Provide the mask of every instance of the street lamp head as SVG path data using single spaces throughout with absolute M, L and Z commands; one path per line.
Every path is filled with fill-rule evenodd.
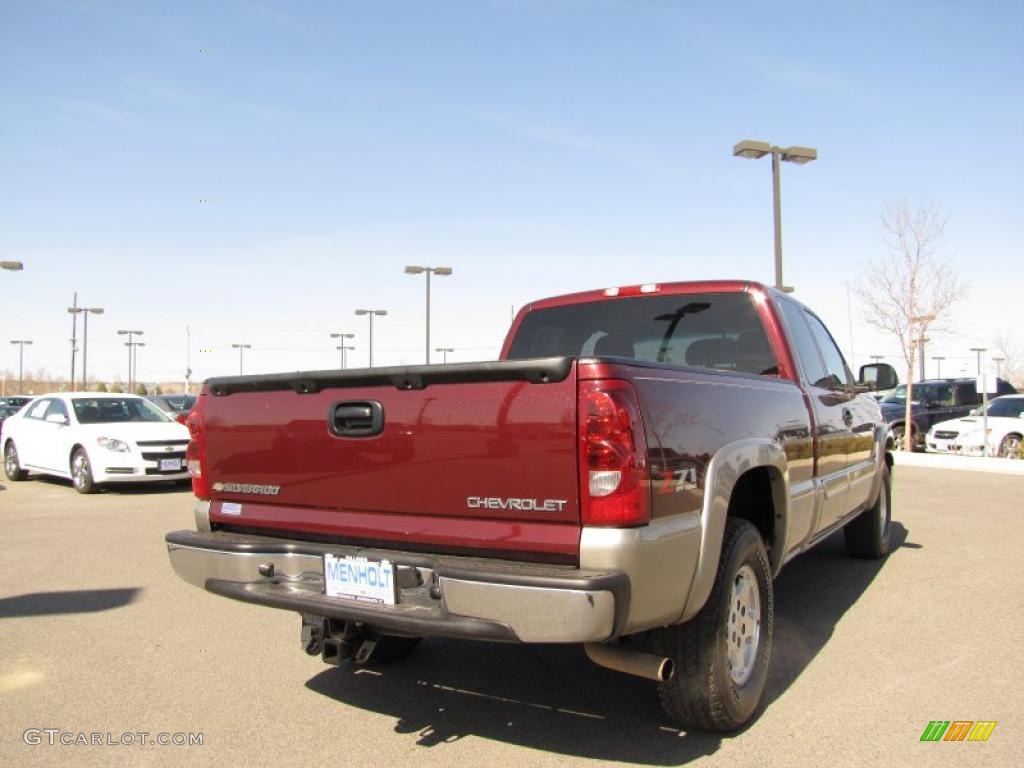
M 97 307 L 91 308 L 82 308 L 86 311 L 95 314 L 103 314 L 105 309 Z
M 782 150 L 781 157 L 781 161 L 791 162 L 802 165 L 817 159 L 817 149 L 806 147 L 793 146 Z
M 6 270 L 15 271 L 19 271 L 23 270 L 23 263 L 19 261 L 0 261 L 0 268 Z
M 351 333 L 330 333 L 330 338 L 341 338 L 339 339 L 354 338 L 355 334 Z
M 68 307 L 67 312 L 72 314 L 76 314 L 86 311 L 82 308 L 78 307 Z
M 380 316 L 383 316 L 388 314 L 388 310 L 379 309 L 377 310 L 373 310 L 373 314 Z
M 749 140 L 744 140 L 734 145 L 733 154 L 735 156 L 751 159 L 758 159 L 771 152 L 772 148 L 770 144 L 766 142 Z
M 424 272 L 429 268 L 421 266 L 406 266 L 403 271 L 407 274 L 420 274 Z
M 360 316 L 366 315 L 370 313 L 370 310 L 362 309 L 356 309 L 355 311 L 355 315 Z
M 437 275 L 445 275 L 443 276 L 451 275 L 453 271 L 451 267 L 435 267 L 432 271 Z

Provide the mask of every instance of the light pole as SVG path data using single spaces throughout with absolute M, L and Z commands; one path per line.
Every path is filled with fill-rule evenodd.
M 351 350 L 355 348 L 352 346 L 346 346 L 345 339 L 354 339 L 355 334 L 351 333 L 331 333 L 330 338 L 339 340 L 337 347 L 340 353 L 340 366 L 341 370 L 346 370 L 346 350 Z
M 0 261 L 0 269 L 14 271 L 19 271 L 23 270 L 23 263 L 19 261 Z
M 234 343 L 230 346 L 239 350 L 240 362 L 240 367 L 239 369 L 240 375 L 243 375 L 244 365 L 244 350 L 252 348 L 251 344 L 243 343 Z
M 922 335 L 920 339 L 919 356 L 920 379 L 922 381 L 926 378 L 925 365 L 925 344 L 931 339 Z
M 977 360 L 977 375 L 980 376 L 981 374 L 981 354 L 987 350 L 987 348 L 978 347 L 974 347 L 969 350 L 976 352 Z
M 943 356 L 933 356 L 931 359 L 935 360 L 937 364 L 937 374 L 936 378 L 941 378 L 941 362 L 947 358 Z
M 425 360 L 426 364 L 430 365 L 430 279 L 432 273 L 441 276 L 449 276 L 454 271 L 449 267 L 406 266 L 404 270 L 405 274 L 415 274 L 426 273 L 426 321 Z
M 794 146 L 782 148 L 760 141 L 745 140 L 734 145 L 733 155 L 750 159 L 758 159 L 770 153 L 772 157 L 773 195 L 775 270 L 775 288 L 790 293 L 793 289 L 784 285 L 782 270 L 781 209 L 780 174 L 780 160 L 802 165 L 817 159 L 817 152 L 814 148 Z
M 75 367 L 77 348 L 77 317 L 81 310 L 77 304 L 77 292 L 75 292 L 72 306 L 67 308 L 67 311 L 73 315 L 73 330 L 71 340 L 71 359 L 70 382 L 70 388 L 73 392 L 75 388 Z
M 33 340 L 27 340 L 20 339 L 16 340 L 11 340 L 10 343 L 19 345 L 19 394 L 24 394 L 23 381 L 23 356 L 24 346 L 33 344 Z
M 139 335 L 140 337 L 144 332 L 141 330 L 117 330 L 117 335 L 128 335 L 128 340 L 125 346 L 128 347 L 128 389 L 129 393 L 133 392 L 132 388 L 134 372 L 134 367 L 133 363 L 134 357 L 134 348 L 136 345 L 133 341 L 133 336 Z
M 369 367 L 373 367 L 373 318 L 375 315 L 380 316 L 387 316 L 387 310 L 381 309 L 355 309 L 355 315 L 360 316 L 366 315 L 369 319 L 369 332 L 368 363 Z
M 342 366 L 341 370 L 346 370 L 344 362 L 346 358 L 346 352 L 353 351 L 357 348 L 353 345 L 347 345 L 341 344 L 336 346 L 339 351 L 342 361 Z
M 138 347 L 146 346 L 145 342 L 134 342 L 135 350 L 134 354 L 132 356 L 133 360 L 132 367 L 133 367 L 132 376 L 133 380 L 137 383 L 138 380 L 137 373 Z
M 453 353 L 456 349 L 449 347 L 441 347 L 439 348 L 435 348 L 435 351 L 443 353 L 443 363 L 446 364 L 447 362 L 447 353 Z
M 83 313 L 82 383 L 82 391 L 87 391 L 87 347 L 88 325 L 88 318 L 89 314 L 103 314 L 105 309 L 98 307 L 80 307 L 74 306 L 68 308 L 68 312 L 74 314 Z M 74 358 L 74 349 L 75 341 L 73 338 L 73 360 Z M 72 386 L 75 384 L 72 379 Z

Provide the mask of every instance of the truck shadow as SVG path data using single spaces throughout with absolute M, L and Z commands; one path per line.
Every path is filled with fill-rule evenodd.
M 419 747 L 440 747 L 469 735 L 559 754 L 643 765 L 680 765 L 716 752 L 726 736 L 682 730 L 670 722 L 659 707 L 655 683 L 605 670 L 590 663 L 578 646 L 520 646 L 427 638 L 409 658 L 380 669 L 346 666 L 326 669 L 306 682 L 309 689 L 344 704 L 395 718 L 394 732 L 416 735 Z M 763 708 L 768 708 L 800 675 L 827 642 L 839 620 L 871 583 L 886 561 L 855 560 L 846 556 L 840 532 L 788 565 L 776 583 L 775 643 Z M 907 530 L 894 522 L 893 551 L 905 544 Z M 344 709 L 338 711 L 335 726 L 340 736 L 347 727 Z

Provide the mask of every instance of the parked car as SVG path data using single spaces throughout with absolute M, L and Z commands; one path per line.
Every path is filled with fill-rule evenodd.
M 0 404 L 0 425 L 10 416 L 14 415 L 20 408 L 15 406 Z
M 3 447 L 5 474 L 10 481 L 24 480 L 30 471 L 70 479 L 78 493 L 92 493 L 106 483 L 186 480 L 188 475 L 184 460 L 189 436 L 187 428 L 171 419 L 158 408 L 143 398 L 131 395 L 84 393 L 45 394 L 3 422 L 0 432 L 0 443 Z
M 994 398 L 988 405 L 987 425 L 980 408 L 973 411 L 970 416 L 937 423 L 928 432 L 926 441 L 928 450 L 937 452 L 960 453 L 971 455 L 981 455 L 987 446 L 989 455 L 1012 458 L 1021 458 L 1021 445 L 1024 434 L 1024 395 L 1008 395 Z
M 938 422 L 969 415 L 970 411 L 981 404 L 982 399 L 977 391 L 975 378 L 928 379 L 913 384 L 912 393 L 911 431 L 914 450 L 925 449 L 925 438 L 930 428 Z M 906 431 L 906 385 L 902 383 L 880 401 L 883 416 L 889 426 L 891 435 L 889 447 L 902 448 L 904 435 Z M 1016 394 L 1017 390 L 1007 381 L 997 378 L 997 395 Z
M 854 557 L 881 558 L 889 552 L 891 455 L 885 449 L 887 429 L 877 403 L 863 392 L 897 384 L 891 365 L 865 365 L 857 382 L 821 319 L 785 293 L 752 282 L 722 281 L 608 288 L 529 303 L 516 317 L 498 361 L 209 379 L 187 422 L 193 436 L 186 453 L 196 496 L 196 529 L 167 534 L 170 562 L 180 578 L 217 595 L 300 613 L 302 648 L 330 664 L 386 664 L 411 652 L 423 635 L 518 643 L 578 643 L 596 664 L 657 681 L 667 715 L 689 728 L 734 732 L 756 714 L 766 684 L 773 642 L 773 580 L 785 563 L 843 528 L 847 549 Z M 829 578 L 847 579 L 836 563 Z
M 196 403 L 196 396 L 189 394 L 161 394 L 147 396 L 148 400 L 156 405 L 173 419 L 184 425 L 188 414 Z
M 0 398 L 0 406 L 10 406 L 15 408 L 16 410 L 22 407 L 34 398 L 30 396 L 9 396 L 7 397 Z

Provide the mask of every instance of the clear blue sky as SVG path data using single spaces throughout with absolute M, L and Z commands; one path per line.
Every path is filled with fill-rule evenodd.
M 1018 2 L 709 3 L 597 0 L 503 0 L 455 2 L 14 2 L 0 5 L 0 258 L 25 261 L 23 273 L 0 272 L 0 370 L 17 370 L 17 350 L 7 338 L 31 338 L 25 366 L 68 375 L 71 294 L 107 313 L 90 321 L 90 373 L 126 378 L 126 351 L 116 328 L 145 329 L 138 371 L 143 380 L 182 379 L 189 325 L 195 377 L 238 371 L 231 342 L 252 343 L 245 372 L 331 367 L 337 360 L 329 332 L 357 332 L 354 364 L 366 363 L 366 320 L 352 315 L 362 305 L 390 310 L 375 326 L 375 363 L 419 363 L 423 354 L 423 279 L 402 274 L 404 264 L 451 265 L 456 274 L 435 280 L 432 346 L 455 346 L 455 361 L 494 357 L 514 307 L 547 295 L 618 284 L 716 277 L 772 278 L 770 163 L 734 159 L 730 147 L 742 138 L 815 146 L 818 162 L 783 168 L 785 274 L 799 297 L 819 310 L 850 354 L 846 289 L 862 260 L 883 253 L 878 213 L 893 198 L 931 199 L 950 215 L 946 250 L 973 287 L 958 315 L 958 331 L 931 347 L 957 370 L 1002 328 L 1020 329 L 1024 265 L 1024 6 Z M 853 307 L 854 363 L 897 348 L 867 331 Z

